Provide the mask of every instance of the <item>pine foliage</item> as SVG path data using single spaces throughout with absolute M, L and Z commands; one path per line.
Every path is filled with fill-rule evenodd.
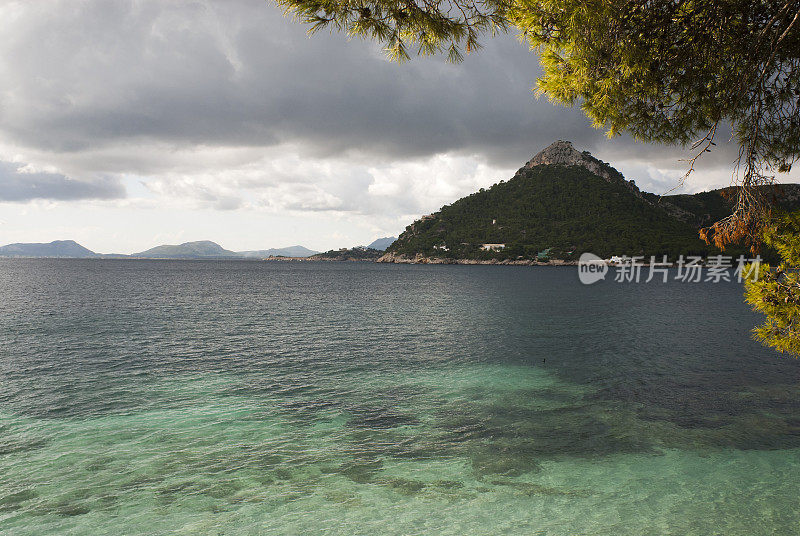
M 775 217 L 764 233 L 764 242 L 777 251 L 780 257 L 780 263 L 774 268 L 762 263 L 760 267 L 751 267 L 750 274 L 745 283 L 745 299 L 753 308 L 767 316 L 764 324 L 754 329 L 754 337 L 764 344 L 782 352 L 786 352 L 796 356 L 800 355 L 800 211 Z

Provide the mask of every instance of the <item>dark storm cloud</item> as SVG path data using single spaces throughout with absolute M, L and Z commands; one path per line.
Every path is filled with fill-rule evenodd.
M 190 2 L 149 2 L 70 1 L 33 2 L 18 13 L 1 41 L 5 66 L 0 68 L 0 132 L 7 141 L 49 152 L 80 151 L 109 145 L 163 143 L 179 146 L 268 146 L 295 142 L 317 157 L 353 153 L 392 159 L 423 156 L 450 151 L 480 155 L 496 163 L 515 167 L 556 138 L 569 139 L 582 147 L 592 148 L 603 134 L 590 128 L 580 112 L 556 107 L 531 92 L 539 69 L 536 56 L 510 35 L 486 41 L 486 48 L 459 65 L 448 65 L 439 58 L 415 60 L 401 65 L 388 62 L 374 44 L 325 33 L 308 38 L 305 26 L 286 20 L 275 6 L 263 1 Z
M 7 201 L 18 202 L 36 199 L 65 200 L 96 199 L 109 199 L 125 197 L 125 189 L 117 180 L 107 179 L 95 182 L 86 182 L 74 180 L 61 174 L 37 172 L 23 172 L 19 164 L 0 161 L 0 201 Z

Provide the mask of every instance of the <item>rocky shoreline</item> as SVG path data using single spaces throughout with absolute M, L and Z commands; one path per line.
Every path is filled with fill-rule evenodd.
M 546 262 L 526 259 L 511 260 L 509 259 L 500 260 L 494 259 L 487 260 L 471 259 L 458 259 L 435 257 L 429 257 L 419 254 L 413 257 L 391 253 L 386 253 L 374 262 L 383 263 L 412 264 L 442 264 L 475 265 L 501 265 L 524 266 L 576 266 L 578 261 L 566 261 L 558 259 L 554 259 Z
M 289 257 L 281 256 L 267 257 L 259 260 L 269 262 L 377 262 L 376 259 L 367 259 L 351 257 L 323 257 L 314 255 L 316 256 L 302 257 Z
M 520 266 L 577 266 L 577 261 L 567 261 L 556 259 L 546 262 L 531 260 L 499 260 L 457 259 L 434 257 L 428 257 L 421 255 L 410 257 L 403 255 L 396 255 L 392 253 L 387 253 L 375 260 L 351 258 L 299 257 L 269 257 L 261 260 L 271 262 L 309 262 L 313 261 L 330 262 L 370 262 L 404 264 L 438 264 L 461 265 L 497 265 Z

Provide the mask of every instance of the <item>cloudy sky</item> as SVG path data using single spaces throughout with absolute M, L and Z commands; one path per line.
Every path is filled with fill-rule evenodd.
M 625 138 L 610 140 L 590 126 L 579 110 L 555 106 L 531 91 L 539 71 L 537 57 L 512 35 L 485 41 L 486 47 L 456 66 L 435 57 L 398 65 L 387 61 L 376 44 L 325 32 L 309 38 L 304 27 L 284 17 L 272 3 L 261 0 L 189 1 L 137 0 L 0 0 L 0 235 L 0 244 L 73 239 L 98 252 L 132 253 L 158 244 L 211 239 L 234 251 L 300 244 L 319 250 L 365 244 L 378 237 L 398 234 L 414 219 L 471 192 L 509 177 L 538 151 L 556 139 L 567 139 L 614 165 L 643 189 L 662 194 L 672 188 L 685 167 L 681 150 L 635 143 Z M 708 157 L 683 191 L 696 191 L 729 184 L 733 149 L 724 147 Z

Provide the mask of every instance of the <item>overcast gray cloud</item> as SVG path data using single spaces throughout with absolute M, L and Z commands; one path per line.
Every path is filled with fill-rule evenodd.
M 93 199 L 115 199 L 125 197 L 125 189 L 119 181 L 112 178 L 108 178 L 93 182 L 77 181 L 59 173 L 33 172 L 28 170 L 20 164 L 0 161 L 0 201 L 26 201 L 37 199 L 70 200 Z
M 51 151 L 78 151 L 116 143 L 164 142 L 179 145 L 268 146 L 289 142 L 303 144 L 312 154 L 327 155 L 350 151 L 391 158 L 416 157 L 456 150 L 516 161 L 558 136 L 586 145 L 599 138 L 578 111 L 565 111 L 535 98 L 530 90 L 538 72 L 537 58 L 512 36 L 492 40 L 485 49 L 455 67 L 436 57 L 399 65 L 388 62 L 374 44 L 323 33 L 308 39 L 305 27 L 288 21 L 274 6 L 260 0 L 215 2 L 81 1 L 20 3 L 0 41 L 3 51 L 0 127 L 9 140 Z

